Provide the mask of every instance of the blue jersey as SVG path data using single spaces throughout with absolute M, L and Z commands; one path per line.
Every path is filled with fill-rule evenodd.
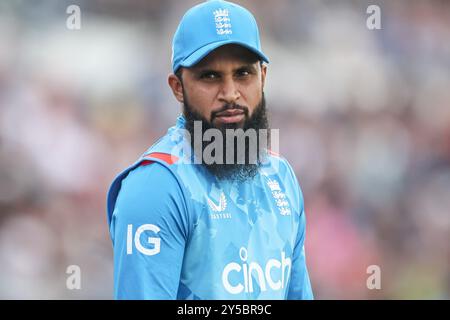
M 305 258 L 304 242 L 305 236 L 305 217 L 303 196 L 293 171 L 285 159 L 271 154 L 253 179 L 243 182 L 218 180 L 202 165 L 186 161 L 186 151 L 191 147 L 184 134 L 185 117 L 180 116 L 176 124 L 133 165 L 120 174 L 113 182 L 108 195 L 108 220 L 114 251 L 114 294 L 116 299 L 268 299 L 313 299 Z

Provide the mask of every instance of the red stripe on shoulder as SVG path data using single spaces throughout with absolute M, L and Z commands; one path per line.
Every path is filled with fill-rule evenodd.
M 139 166 L 147 166 L 154 163 L 154 161 L 149 160 L 145 160 L 141 162 Z
M 147 155 L 143 158 L 155 158 L 163 161 L 170 165 L 174 164 L 175 163 L 179 160 L 179 158 L 173 155 L 164 153 L 152 153 Z M 147 161 L 152 162 L 154 161 L 148 160 L 144 160 L 144 162 Z M 150 164 L 151 163 L 147 163 L 146 165 Z
M 273 156 L 278 157 L 280 157 L 280 154 L 273 151 L 269 149 L 268 148 L 268 153 Z

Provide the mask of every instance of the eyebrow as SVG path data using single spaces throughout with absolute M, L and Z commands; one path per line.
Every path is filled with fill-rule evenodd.
M 199 68 L 194 70 L 194 72 L 197 74 L 214 73 L 221 74 L 223 73 L 219 71 L 209 67 L 198 67 Z M 234 69 L 233 68 L 233 73 L 243 69 L 248 69 L 251 71 L 256 72 L 255 63 L 247 63 L 249 64 L 244 64 Z

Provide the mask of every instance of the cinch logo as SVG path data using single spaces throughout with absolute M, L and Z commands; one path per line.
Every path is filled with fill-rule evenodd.
M 242 292 L 250 293 L 254 292 L 252 275 L 255 275 L 260 288 L 263 292 L 267 290 L 267 285 L 274 291 L 284 288 L 290 276 L 291 267 L 292 263 L 290 258 L 286 258 L 284 250 L 281 253 L 281 260 L 271 259 L 265 265 L 264 270 L 258 263 L 254 262 L 247 263 L 248 253 L 246 248 L 242 247 L 240 250 L 240 257 L 243 263 L 241 264 L 234 262 L 227 264 L 224 269 L 222 275 L 222 282 L 225 289 L 232 294 L 238 294 Z M 237 284 L 233 285 L 230 282 L 229 277 L 232 272 L 240 274 L 242 281 Z M 272 273 L 275 268 L 279 280 L 275 282 L 272 277 Z M 287 267 L 287 275 L 285 276 L 285 270 Z
M 143 232 L 147 231 L 151 231 L 157 234 L 161 229 L 155 225 L 151 224 L 146 224 L 139 227 L 136 231 L 134 238 L 134 244 L 137 250 L 141 252 L 142 254 L 151 256 L 160 253 L 160 246 L 161 238 L 149 237 L 147 239 L 148 244 L 152 244 L 154 245 L 153 249 L 145 248 L 140 241 L 140 237 Z M 127 233 L 127 255 L 131 255 L 133 252 L 133 225 L 129 223 Z

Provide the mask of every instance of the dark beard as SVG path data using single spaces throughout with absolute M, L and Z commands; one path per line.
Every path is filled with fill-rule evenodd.
M 185 129 L 189 132 L 191 139 L 191 146 L 195 153 L 199 151 L 194 145 L 194 121 L 201 121 L 202 125 L 202 137 L 204 137 L 205 132 L 210 129 L 215 129 L 219 130 L 222 136 L 223 146 L 223 151 L 222 153 L 223 159 L 222 163 L 216 163 L 208 164 L 202 161 L 202 165 L 206 167 L 208 171 L 220 180 L 225 179 L 240 181 L 244 181 L 255 177 L 261 164 L 264 160 L 266 155 L 266 148 L 268 148 L 270 137 L 264 92 L 260 102 L 250 117 L 247 108 L 237 105 L 226 105 L 220 111 L 232 108 L 244 110 L 245 114 L 245 120 L 241 130 L 236 131 L 237 136 L 234 139 L 234 161 L 230 164 L 226 162 L 226 129 L 239 129 L 239 123 L 226 124 L 220 127 L 215 126 L 201 115 L 190 105 L 186 99 L 184 105 L 184 113 L 186 120 Z M 241 155 L 241 159 L 238 159 L 238 137 L 243 135 L 250 129 L 256 130 L 256 137 L 257 141 L 255 153 L 255 147 L 251 148 L 249 139 L 245 138 L 245 152 Z M 199 159 L 203 159 L 204 150 L 213 141 L 202 141 L 201 154 L 194 154 Z M 265 129 L 268 135 L 260 137 L 259 133 L 261 129 Z M 260 142 L 261 139 L 267 139 L 267 141 Z M 212 115 L 212 122 L 214 119 L 214 112 Z

